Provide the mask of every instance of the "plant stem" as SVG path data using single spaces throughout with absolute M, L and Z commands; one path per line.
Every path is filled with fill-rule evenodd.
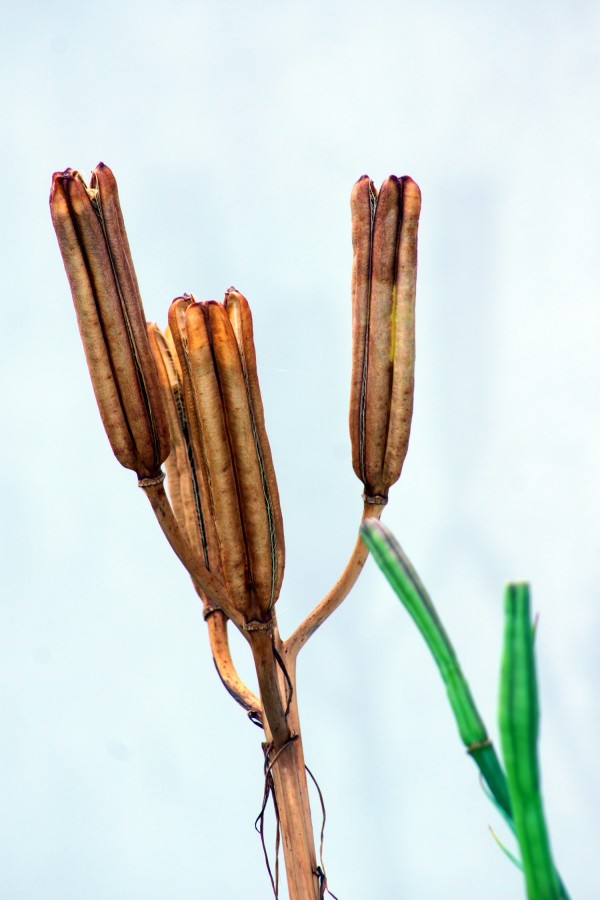
M 275 666 L 278 698 L 273 697 L 272 671 L 265 656 L 265 648 L 257 652 L 256 635 L 247 635 L 254 654 L 264 711 L 263 724 L 269 741 L 266 751 L 272 777 L 281 830 L 290 900 L 318 900 L 321 895 L 299 718 L 296 685 L 296 661 L 298 653 L 307 641 L 344 600 L 355 583 L 368 557 L 368 550 L 359 536 L 343 573 L 330 591 L 297 628 L 287 641 L 281 641 L 274 618 L 271 652 L 276 651 L 282 664 Z M 365 503 L 362 518 L 370 517 L 379 518 L 383 509 L 382 505 Z M 287 727 L 287 734 L 280 720 L 282 707 Z
M 263 715 L 260 699 L 243 682 L 235 668 L 229 648 L 227 628 L 227 616 L 219 609 L 213 609 L 206 619 L 211 649 L 215 666 L 220 679 L 228 692 L 247 712 L 253 721 L 262 725 Z
M 296 660 L 298 651 L 345 598 L 356 581 L 368 556 L 368 549 L 359 537 L 343 573 L 330 591 L 285 643 L 280 639 L 274 615 L 271 629 L 251 629 L 232 607 L 223 586 L 195 556 L 175 517 L 162 483 L 142 483 L 157 519 L 172 548 L 190 574 L 206 608 L 212 602 L 216 607 L 207 618 L 213 656 L 219 674 L 230 694 L 263 724 L 267 740 L 264 745 L 268 777 L 272 778 L 276 807 L 283 847 L 288 886 L 289 900 L 321 900 L 321 880 L 317 863 L 296 692 Z M 229 651 L 226 627 L 226 617 L 231 618 L 247 639 L 252 649 L 259 685 L 262 710 L 257 709 L 257 698 L 243 683 L 235 670 Z M 379 505 L 365 504 L 362 518 L 380 516 L 383 508 Z
M 289 894 L 290 900 L 319 900 L 319 881 L 305 765 L 297 703 L 295 654 L 286 651 L 276 633 L 275 641 L 292 688 L 292 693 L 287 718 L 291 738 L 277 751 L 272 747 L 267 756 L 273 777 L 275 797 L 280 822 Z M 279 688 L 283 696 L 289 695 L 289 685 L 280 669 L 278 675 Z M 269 727 L 265 721 L 265 729 L 269 738 Z
M 266 776 L 272 778 L 275 803 L 282 840 L 290 900 L 319 900 L 319 882 L 312 824 L 296 694 L 296 654 L 287 650 L 279 637 L 274 619 L 273 629 L 269 631 L 251 631 L 246 634 L 253 653 L 263 705 L 263 724 L 267 740 L 263 746 L 266 759 Z
M 243 623 L 240 616 L 230 603 L 223 585 L 218 582 L 199 557 L 195 556 L 189 543 L 178 523 L 174 514 L 162 482 L 146 484 L 141 480 L 140 485 L 146 494 L 160 526 L 170 545 L 190 575 L 197 589 L 214 604 L 223 610 L 226 614 L 238 627 Z
M 565 893 L 553 861 L 541 793 L 538 751 L 539 712 L 534 651 L 534 636 L 530 613 L 529 587 L 526 583 L 508 584 L 505 595 L 505 629 L 501 684 L 499 717 L 502 748 L 518 841 L 520 846 L 527 893 L 530 900 L 552 900 L 564 897 Z
M 280 681 L 280 671 L 277 664 L 274 648 L 273 624 L 270 631 L 249 631 L 245 632 L 251 647 L 258 680 L 262 704 L 264 712 L 263 723 L 269 741 L 272 745 L 275 753 L 279 752 L 291 738 L 290 726 L 287 717 L 286 704 L 284 699 L 289 692 L 284 685 L 283 690 Z
M 285 648 L 295 658 L 300 649 L 324 622 L 340 605 L 346 597 L 356 582 L 370 553 L 360 535 L 359 536 L 345 568 L 338 580 L 329 592 L 296 629 L 285 643 Z M 377 519 L 381 516 L 384 507 L 379 504 L 365 503 L 362 516 L 361 523 L 368 517 Z

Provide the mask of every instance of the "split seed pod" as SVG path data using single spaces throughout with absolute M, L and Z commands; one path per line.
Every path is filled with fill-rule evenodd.
M 258 382 L 250 309 L 244 297 L 230 288 L 223 304 L 212 301 L 197 303 L 187 296 L 174 301 L 169 312 L 169 325 L 181 369 L 186 411 L 190 429 L 190 440 L 196 470 L 202 473 L 202 507 L 214 531 L 214 538 L 207 532 L 208 552 L 210 559 L 217 552 L 222 575 L 232 605 L 246 622 L 268 622 L 282 583 L 284 563 L 283 527 L 277 485 L 264 420 L 264 415 Z
M 389 487 L 398 480 L 408 447 L 412 414 L 414 382 L 415 332 L 414 318 L 417 262 L 417 232 L 421 201 L 420 189 L 411 178 L 391 176 L 384 181 L 378 194 L 369 176 L 362 176 L 354 186 L 351 198 L 353 257 L 352 288 L 353 323 L 353 350 L 350 416 L 353 469 L 365 486 L 365 498 L 373 502 L 386 503 Z
M 185 405 L 181 370 L 169 327 L 163 334 L 155 323 L 147 323 L 150 344 L 156 364 L 168 419 L 171 438 L 171 452 L 165 463 L 168 490 L 176 520 L 189 541 L 194 554 L 200 554 L 207 569 L 221 581 L 219 552 L 214 525 L 210 551 L 206 539 L 206 530 L 212 524 L 206 482 L 201 471 L 197 471 L 192 451 L 190 426 Z M 235 610 L 226 603 L 221 609 L 217 608 L 198 583 L 194 583 L 203 603 L 214 661 L 220 677 L 229 692 L 255 720 L 262 721 L 262 713 L 259 700 L 241 680 L 233 665 L 229 649 L 226 625 L 228 614 L 239 624 L 243 624 L 235 614 Z
M 52 218 L 70 285 L 87 362 L 102 420 L 114 453 L 122 465 L 135 471 L 140 479 L 156 477 L 169 451 L 169 433 L 155 366 L 150 349 L 144 313 L 119 201 L 116 181 L 110 169 L 101 162 L 93 171 L 89 188 L 78 172 L 70 169 L 53 174 L 50 204 Z
M 169 425 L 171 451 L 165 462 L 169 495 L 177 522 L 184 532 L 195 554 L 200 555 L 209 571 L 217 569 L 218 556 L 213 547 L 212 561 L 209 556 L 205 521 L 208 508 L 208 498 L 204 472 L 197 470 L 192 451 L 190 425 L 185 405 L 181 369 L 169 328 L 163 334 L 155 324 L 147 323 L 150 345 L 156 365 Z

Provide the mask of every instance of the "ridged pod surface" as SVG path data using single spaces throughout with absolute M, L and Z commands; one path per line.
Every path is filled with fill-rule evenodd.
M 257 373 L 250 309 L 246 299 L 232 288 L 226 295 L 224 303 L 209 301 L 198 303 L 188 296 L 173 300 L 169 313 L 169 330 L 177 362 L 187 428 L 188 459 L 192 458 L 202 518 L 209 569 L 218 571 L 225 585 L 232 604 L 247 622 L 268 622 L 280 590 L 284 565 L 283 527 L 277 485 L 265 425 Z M 189 470 L 178 461 L 175 492 L 180 494 L 183 480 L 189 484 Z M 157 338 L 157 348 L 166 360 L 165 371 L 171 366 Z M 178 371 L 171 371 L 172 380 Z
M 415 346 L 415 307 L 417 256 L 417 233 L 421 202 L 420 190 L 412 178 L 391 176 L 384 181 L 378 194 L 369 176 L 362 176 L 354 186 L 351 197 L 353 260 L 352 279 L 353 347 L 350 416 L 353 468 L 365 487 L 365 495 L 385 502 L 390 486 L 398 480 L 408 447 L 413 403 Z
M 69 282 L 93 387 L 104 426 L 115 456 L 123 466 L 137 472 L 139 479 L 159 475 L 161 465 L 169 453 L 169 431 L 155 365 L 150 348 L 142 304 L 120 206 L 116 181 L 110 169 L 101 163 L 93 170 L 89 188 L 77 171 L 70 169 L 53 174 L 50 202 L 51 215 Z

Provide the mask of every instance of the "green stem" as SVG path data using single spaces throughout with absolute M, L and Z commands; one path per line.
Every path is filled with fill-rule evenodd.
M 502 746 L 514 816 L 517 837 L 521 851 L 527 894 L 530 900 L 553 900 L 566 896 L 553 863 L 540 789 L 539 765 L 537 751 L 539 712 L 528 584 L 513 584 L 507 586 L 505 598 L 505 631 L 501 683 L 499 720 Z
M 377 520 L 369 519 L 362 525 L 361 534 L 375 559 L 420 631 L 432 654 L 444 682 L 462 741 L 478 767 L 482 776 L 498 805 L 510 820 L 512 816 L 507 783 L 498 758 L 472 696 L 469 686 L 460 666 L 453 646 L 444 628 L 431 599 L 413 567 L 389 529 Z
M 507 594 L 507 634 L 503 678 L 503 703 L 501 717 L 501 735 L 508 780 L 488 736 L 453 648 L 429 596 L 412 565 L 389 530 L 377 520 L 369 519 L 362 525 L 361 534 L 375 559 L 425 639 L 443 679 L 462 740 L 474 760 L 498 807 L 517 836 L 521 849 L 530 900 L 569 900 L 569 896 L 552 862 L 541 801 L 536 747 L 538 706 L 533 655 L 533 632 L 529 618 L 528 598 L 525 614 L 523 607 L 523 586 L 510 588 L 510 618 L 508 612 L 509 603 Z M 518 597 L 519 618 L 514 613 L 514 597 Z

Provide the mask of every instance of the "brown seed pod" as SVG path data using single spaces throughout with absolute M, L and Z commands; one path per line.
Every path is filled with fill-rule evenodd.
M 280 589 L 284 560 L 283 528 L 273 465 L 264 423 L 264 416 L 258 383 L 250 310 L 242 295 L 232 289 L 226 296 L 225 305 L 215 302 L 194 303 L 190 298 L 180 298 L 172 304 L 169 316 L 170 326 L 182 373 L 186 411 L 190 424 L 191 444 L 197 465 L 206 472 L 207 502 L 202 507 L 210 511 L 215 541 L 209 541 L 209 554 L 217 548 L 223 577 L 232 604 L 246 621 L 268 622 Z
M 140 479 L 159 475 L 161 464 L 169 454 L 169 432 L 155 365 L 150 349 L 143 309 L 120 207 L 116 182 L 110 169 L 102 163 L 93 171 L 89 189 L 79 173 L 70 169 L 54 174 L 50 198 L 51 214 L 70 285 L 82 340 L 96 398 L 105 429 L 115 455 L 122 465 L 135 471 Z
M 168 330 L 163 334 L 155 323 L 147 323 L 151 349 L 155 360 L 169 425 L 171 451 L 165 462 L 168 490 L 175 517 L 183 530 L 195 554 L 203 555 L 202 536 L 202 527 L 203 518 L 198 479 L 190 443 L 189 426 L 183 398 L 183 386 L 176 362 L 176 353 Z
M 188 502 L 185 517 L 190 529 L 197 527 L 199 546 L 205 565 L 214 575 L 222 580 L 221 557 L 214 517 L 214 503 L 210 486 L 201 427 L 190 367 L 186 321 L 186 311 L 194 302 L 192 295 L 185 295 L 174 300 L 169 309 L 169 326 L 166 333 L 176 377 L 181 387 L 181 406 L 178 410 L 180 425 L 184 432 L 191 482 L 186 491 L 194 498 Z
M 411 178 L 391 176 L 385 180 L 378 194 L 368 176 L 363 176 L 355 185 L 351 196 L 353 250 L 352 295 L 353 317 L 353 349 L 350 415 L 350 428 L 354 471 L 364 484 L 366 497 L 385 503 L 389 488 L 399 477 L 408 446 L 412 413 L 415 348 L 414 315 L 417 255 L 417 230 L 420 207 L 420 190 Z
M 285 562 L 285 551 L 283 523 L 278 489 L 271 451 L 266 430 L 264 412 L 258 378 L 252 319 L 249 305 L 245 297 L 231 287 L 225 294 L 225 307 L 237 342 L 244 379 L 257 459 L 262 485 L 262 502 L 258 501 L 254 510 L 250 510 L 259 538 L 257 542 L 262 562 L 263 571 L 259 580 L 264 584 L 272 606 L 278 598 L 282 582 Z M 267 545 L 270 551 L 268 555 L 263 551 Z

